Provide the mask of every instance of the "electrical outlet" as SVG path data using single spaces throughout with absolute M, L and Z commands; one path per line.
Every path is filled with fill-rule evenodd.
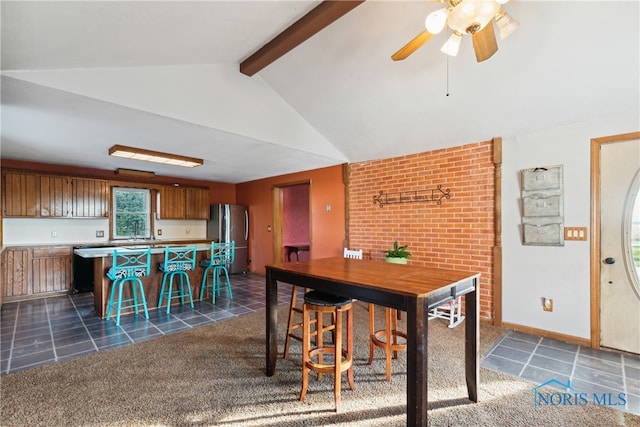
M 52 238 L 56 238 L 57 236 L 57 232 L 55 231 L 51 231 L 51 236 Z
M 548 297 L 542 297 L 542 303 L 544 312 L 545 311 L 552 312 L 553 310 L 553 299 Z
M 104 236 L 104 230 L 96 230 L 96 238 L 103 238 Z
M 158 229 L 157 231 L 157 235 L 160 236 L 162 235 L 162 229 Z

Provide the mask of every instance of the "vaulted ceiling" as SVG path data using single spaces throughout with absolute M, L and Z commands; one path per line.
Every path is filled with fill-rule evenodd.
M 498 41 L 499 51 L 487 61 L 477 64 L 469 38 L 464 39 L 458 56 L 450 59 L 439 50 L 448 35 L 439 34 L 404 61 L 394 62 L 389 56 L 423 30 L 425 16 L 442 5 L 431 1 L 368 0 L 253 75 L 241 74 L 239 64 L 318 5 L 320 1 L 1 1 L 2 128 L 1 157 L 109 169 L 124 168 L 150 170 L 162 175 L 235 183 L 332 165 L 390 157 L 486 140 L 496 136 L 515 136 L 544 128 L 631 113 L 640 114 L 640 9 L 638 1 L 511 1 L 503 7 L 522 24 L 508 39 Z M 108 157 L 108 148 L 118 144 L 203 158 L 205 165 L 190 169 Z

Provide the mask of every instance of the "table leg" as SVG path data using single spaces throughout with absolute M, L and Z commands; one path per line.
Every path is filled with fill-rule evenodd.
M 428 375 L 428 355 L 427 340 L 428 332 L 427 311 L 425 308 L 425 301 L 421 298 L 409 302 L 407 310 L 407 426 L 427 426 L 427 409 L 428 395 L 427 391 Z
M 277 356 L 277 339 L 278 335 L 277 328 L 277 313 L 278 309 L 277 298 L 277 281 L 272 276 L 271 271 L 267 268 L 266 277 L 266 362 L 266 376 L 273 376 L 275 372 Z
M 479 281 L 476 277 L 474 280 L 474 291 L 465 295 L 465 373 L 469 399 L 474 402 L 478 403 L 479 366 L 479 297 Z

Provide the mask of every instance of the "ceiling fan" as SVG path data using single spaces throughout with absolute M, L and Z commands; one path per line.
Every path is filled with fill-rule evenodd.
M 493 24 L 494 20 L 498 28 L 501 39 L 507 38 L 520 24 L 508 15 L 501 6 L 510 0 L 437 0 L 447 6 L 430 13 L 425 20 L 425 30 L 392 55 L 392 59 L 396 61 L 405 59 L 432 38 L 436 34 L 440 33 L 446 26 L 451 30 L 451 35 L 441 49 L 443 53 L 452 56 L 456 56 L 462 39 L 465 34 L 471 35 L 477 62 L 481 62 L 490 58 L 498 49 Z

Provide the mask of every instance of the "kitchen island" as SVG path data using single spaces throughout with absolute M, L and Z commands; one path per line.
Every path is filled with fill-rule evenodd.
M 165 246 L 196 246 L 197 255 L 196 260 L 196 270 L 189 272 L 192 294 L 195 299 L 199 294 L 203 270 L 199 265 L 200 261 L 208 257 L 211 246 L 211 242 L 198 241 L 198 243 L 190 242 L 170 242 L 155 241 L 144 244 L 138 244 L 131 242 L 125 245 L 116 246 L 84 247 L 74 249 L 74 254 L 84 258 L 92 258 L 94 262 L 94 301 L 96 314 L 103 319 L 106 314 L 110 288 L 112 283 L 110 279 L 106 276 L 106 272 L 112 267 L 114 249 L 143 249 L 150 248 L 152 256 L 150 274 L 142 278 L 148 309 L 153 309 L 157 308 L 162 278 L 162 272 L 158 269 L 164 259 Z M 124 297 L 129 298 L 128 291 L 126 289 Z

